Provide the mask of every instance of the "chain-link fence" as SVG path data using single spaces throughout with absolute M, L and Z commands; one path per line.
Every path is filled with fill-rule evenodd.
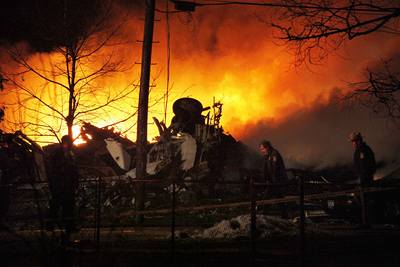
M 78 227 L 70 238 L 65 235 L 61 218 L 54 229 L 49 230 L 46 226 L 49 221 L 49 202 L 51 197 L 47 182 L 27 184 L 2 185 L 2 198 L 8 207 L 2 209 L 2 229 L 1 233 L 2 247 L 6 251 L 14 249 L 31 252 L 30 257 L 40 265 L 48 265 L 64 263 L 71 266 L 86 265 L 79 261 L 88 261 L 88 255 L 95 253 L 106 254 L 116 250 L 120 251 L 129 250 L 151 254 L 162 250 L 159 263 L 166 261 L 174 263 L 183 258 L 182 251 L 190 247 L 195 251 L 194 244 L 206 240 L 205 246 L 210 246 L 210 240 L 222 240 L 226 253 L 224 257 L 229 257 L 229 251 L 241 251 L 241 259 L 246 258 L 245 263 L 256 265 L 265 257 L 265 239 L 281 235 L 291 237 L 292 247 L 296 253 L 294 258 L 288 257 L 290 262 L 297 261 L 304 262 L 306 250 L 307 213 L 313 213 L 308 205 L 312 202 L 318 204 L 323 209 L 332 209 L 332 201 L 343 201 L 347 206 L 356 210 L 355 216 L 357 221 L 366 223 L 368 208 L 362 196 L 366 193 L 395 190 L 399 188 L 362 188 L 341 184 L 305 182 L 304 175 L 296 174 L 294 179 L 284 184 L 270 184 L 258 182 L 248 174 L 235 181 L 212 181 L 213 189 L 210 191 L 210 181 L 196 181 L 185 178 L 166 180 L 133 180 L 127 177 L 100 177 L 81 180 L 76 194 L 75 221 Z M 145 209 L 141 211 L 135 210 L 135 182 L 146 182 L 146 196 Z M 271 194 L 278 188 L 285 188 L 285 194 L 279 195 Z M 144 223 L 139 225 L 135 220 L 139 215 L 144 217 Z M 357 206 L 349 202 L 355 199 L 361 200 L 361 204 Z M 276 218 L 283 216 L 286 220 Z M 64 262 L 66 256 L 69 260 Z

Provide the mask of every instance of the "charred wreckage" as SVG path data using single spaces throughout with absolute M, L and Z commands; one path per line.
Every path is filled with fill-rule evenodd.
M 177 177 L 177 190 L 181 193 L 179 200 L 185 204 L 196 204 L 202 199 L 216 199 L 225 198 L 241 200 L 249 198 L 249 177 L 263 183 L 261 167 L 263 159 L 224 131 L 220 124 L 223 104 L 215 101 L 211 107 L 204 107 L 198 100 L 191 98 L 182 98 L 175 101 L 173 105 L 174 116 L 169 127 L 157 119 L 153 118 L 159 132 L 156 143 L 148 143 L 147 164 L 147 179 L 161 181 L 157 183 L 149 183 L 146 190 L 152 203 L 163 203 L 163 195 L 168 198 L 172 189 L 171 172 Z M 96 182 L 101 176 L 103 189 L 102 206 L 111 208 L 123 206 L 131 208 L 135 201 L 135 186 L 132 182 L 135 178 L 135 162 L 136 144 L 111 128 L 99 128 L 89 123 L 82 123 L 81 134 L 86 143 L 74 148 L 81 178 L 78 195 L 78 206 L 82 211 L 94 202 Z M 50 145 L 43 148 L 19 131 L 13 134 L 1 133 L 2 151 L 1 155 L 2 169 L 1 181 L 2 199 L 2 215 L 13 208 L 10 204 L 10 188 L 28 191 L 34 189 L 42 189 L 42 196 L 48 194 L 46 187 L 46 165 L 56 145 Z M 292 185 L 300 175 L 312 186 L 306 190 L 305 194 L 328 194 L 319 200 L 309 200 L 306 204 L 306 216 L 317 218 L 328 216 L 353 220 L 359 205 L 353 193 L 329 197 L 329 192 L 348 189 L 355 186 L 350 184 L 336 185 L 316 173 L 290 169 Z M 399 189 L 372 193 L 370 198 L 373 202 L 382 222 L 399 223 L 400 217 L 400 206 Z M 374 182 L 374 186 L 387 188 L 400 185 L 399 180 L 388 177 Z M 297 195 L 297 186 L 288 187 L 288 195 Z M 263 190 L 258 190 L 261 198 Z

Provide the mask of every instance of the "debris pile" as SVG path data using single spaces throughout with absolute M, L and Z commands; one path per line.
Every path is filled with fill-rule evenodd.
M 195 233 L 192 237 L 202 239 L 232 239 L 249 238 L 251 233 L 251 222 L 250 215 L 241 215 L 232 219 L 224 220 L 205 230 L 204 231 Z M 290 221 L 278 218 L 278 217 L 262 215 L 257 215 L 256 226 L 257 231 L 256 234 L 258 238 L 266 238 L 279 235 L 292 236 L 298 235 L 298 225 Z M 323 233 L 313 226 L 307 229 L 308 231 L 316 233 L 319 232 Z

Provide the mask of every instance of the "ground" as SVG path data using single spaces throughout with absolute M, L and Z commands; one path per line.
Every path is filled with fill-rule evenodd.
M 400 266 L 400 245 L 398 241 L 400 237 L 400 229 L 393 226 L 375 225 L 367 229 L 351 224 L 318 224 L 319 231 L 308 232 L 305 241 L 305 257 L 301 256 L 301 243 L 298 235 L 277 234 L 257 239 L 253 245 L 248 236 L 240 236 L 230 239 L 207 239 L 191 238 L 193 233 L 197 233 L 206 230 L 198 227 L 177 226 L 175 242 L 171 241 L 171 228 L 150 226 L 138 227 L 110 228 L 101 228 L 99 235 L 99 243 L 96 242 L 96 232 L 94 228 L 83 228 L 78 232 L 73 234 L 70 242 L 62 242 L 59 229 L 53 232 L 34 230 L 22 230 L 14 232 L 1 231 L 1 250 L 2 266 L 195 266 L 302 266 L 314 266 Z

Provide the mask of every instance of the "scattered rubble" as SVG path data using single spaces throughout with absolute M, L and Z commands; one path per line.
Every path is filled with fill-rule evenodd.
M 224 220 L 203 231 L 196 233 L 191 237 L 201 239 L 232 239 L 249 238 L 251 226 L 249 213 L 248 215 L 241 215 L 232 219 Z M 257 235 L 258 238 L 268 238 L 272 236 L 282 235 L 289 236 L 294 236 L 298 235 L 298 224 L 287 220 L 272 216 L 261 215 L 257 215 L 256 223 Z M 313 225 L 306 228 L 308 232 L 317 233 L 326 233 Z

